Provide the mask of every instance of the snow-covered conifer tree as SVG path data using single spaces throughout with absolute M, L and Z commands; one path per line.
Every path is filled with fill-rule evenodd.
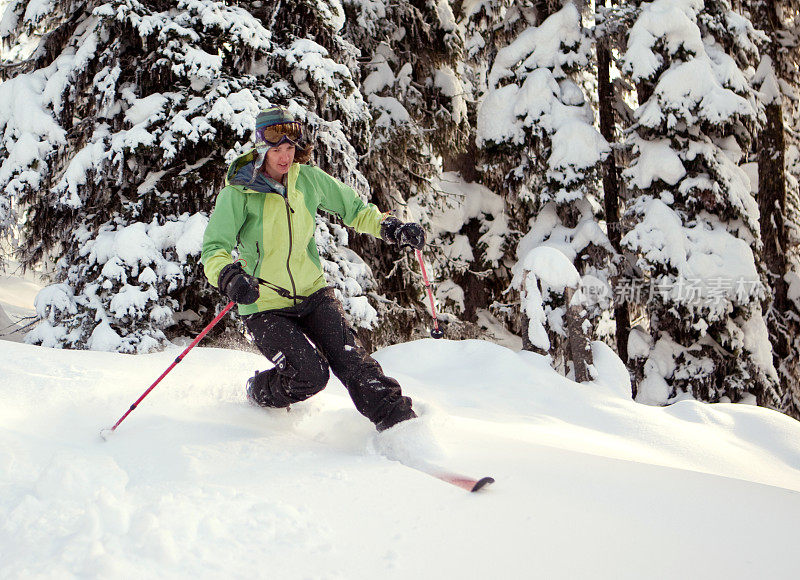
M 600 271 L 602 256 L 609 247 L 607 239 L 596 220 L 591 202 L 598 185 L 600 165 L 610 148 L 594 125 L 593 111 L 581 85 L 581 76 L 590 66 L 591 44 L 575 3 L 567 2 L 563 8 L 523 31 L 509 44 L 498 51 L 487 79 L 487 91 L 481 102 L 477 118 L 478 145 L 494 160 L 487 172 L 498 177 L 512 203 L 518 199 L 523 206 L 522 221 L 527 233 L 518 246 L 513 287 L 520 291 L 523 310 L 530 320 L 525 335 L 532 346 L 553 353 L 562 365 L 566 354 L 565 320 L 567 289 L 572 285 L 552 277 L 554 273 L 537 270 L 536 264 L 553 266 L 552 260 L 540 260 L 538 248 L 546 246 L 560 251 L 583 276 L 587 291 L 578 293 L 584 300 L 587 318 L 595 321 L 602 312 L 599 301 L 588 300 L 592 296 L 609 296 L 605 274 Z
M 436 186 L 446 194 L 445 205 L 434 217 L 435 229 L 441 232 L 443 251 L 441 272 L 449 274 L 450 280 L 442 292 L 442 297 L 458 302 L 454 312 L 487 328 L 499 322 L 519 333 L 523 326 L 517 311 L 509 302 L 507 291 L 512 275 L 517 226 L 513 224 L 514 216 L 526 212 L 515 207 L 518 198 L 506 188 L 494 159 L 478 146 L 477 118 L 483 97 L 488 91 L 487 78 L 498 50 L 512 42 L 514 38 L 536 22 L 539 15 L 538 2 L 531 0 L 485 0 L 478 2 L 464 2 L 456 13 L 457 31 L 462 41 L 461 64 L 458 68 L 469 124 L 465 151 L 446 150 L 443 155 L 444 176 Z
M 422 222 L 430 236 L 425 251 L 441 309 L 474 321 L 476 304 L 483 304 L 480 291 L 464 281 L 477 269 L 474 248 L 466 233 L 469 221 L 487 219 L 490 223 L 497 216 L 499 229 L 504 230 L 501 201 L 483 188 L 465 183 L 462 176 L 448 171 L 454 159 L 470 145 L 469 109 L 470 87 L 464 79 L 463 35 L 449 2 L 365 2 L 345 1 L 348 17 L 345 38 L 359 47 L 366 62 L 360 88 L 372 112 L 374 135 L 364 158 L 364 168 L 378 205 L 394 210 L 400 218 Z M 390 313 L 384 320 L 378 341 L 408 336 L 408 328 L 419 328 L 419 320 L 426 321 L 424 291 L 412 254 L 364 240 L 366 247 L 373 248 L 371 265 L 388 276 L 381 284 L 392 301 L 386 303 Z M 477 227 L 473 243 L 494 247 L 503 244 L 496 239 L 498 228 L 490 225 Z M 466 336 L 473 331 L 468 324 L 456 324 L 456 318 L 445 316 L 450 324 L 448 336 Z
M 752 400 L 774 407 L 779 401 L 766 326 L 760 312 L 765 293 L 757 252 L 760 248 L 758 206 L 750 191 L 748 177 L 738 165 L 760 119 L 760 107 L 750 82 L 757 53 L 752 26 L 732 10 L 727 0 L 659 0 L 643 4 L 629 34 L 623 69 L 639 88 L 640 104 L 635 113 L 636 127 L 629 140 L 634 160 L 622 174 L 632 195 L 625 218 L 629 227 L 622 244 L 636 254 L 644 279 L 635 282 L 649 321 L 649 338 L 642 342 L 642 333 L 634 333 L 628 351 L 642 378 L 637 397 L 640 401 L 663 404 L 687 394 L 707 401 Z
M 774 2 L 752 0 L 744 2 L 754 26 L 767 36 L 761 46 L 761 60 L 754 80 L 765 109 L 765 122 L 754 144 L 754 155 L 758 168 L 755 186 L 759 203 L 763 256 L 771 300 L 765 313 L 773 350 L 773 359 L 780 378 L 783 394 L 781 409 L 800 419 L 800 341 L 800 305 L 789 298 L 790 288 L 799 268 L 797 248 L 799 242 L 797 213 L 800 208 L 791 201 L 797 198 L 797 178 L 791 174 L 793 162 L 797 157 L 799 116 L 798 97 L 800 56 L 798 50 L 799 40 L 795 20 L 800 12 L 800 2 L 793 0 Z

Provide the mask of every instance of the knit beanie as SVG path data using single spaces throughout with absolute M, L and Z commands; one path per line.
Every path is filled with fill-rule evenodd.
M 274 106 L 261 111 L 256 118 L 256 131 L 262 128 L 280 124 L 297 122 L 292 114 L 286 109 L 280 106 Z

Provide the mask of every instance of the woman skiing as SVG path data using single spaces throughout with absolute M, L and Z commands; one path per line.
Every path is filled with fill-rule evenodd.
M 325 388 L 331 370 L 346 387 L 357 409 L 382 431 L 402 421 L 416 417 L 410 399 L 402 394 L 398 381 L 384 375 L 380 365 L 355 341 L 355 335 L 345 318 L 343 309 L 324 277 L 314 237 L 315 221 L 318 208 L 340 216 L 346 225 L 395 244 L 421 249 L 425 241 L 424 231 L 417 223 L 404 223 L 363 202 L 354 190 L 317 168 L 306 164 L 313 148 L 302 141 L 302 126 L 284 107 L 271 107 L 256 116 L 255 149 L 237 158 L 228 169 L 225 186 L 220 192 L 204 236 L 201 259 L 207 279 L 235 303 L 257 347 L 275 366 L 247 380 L 247 398 L 258 406 L 283 407 L 306 399 Z

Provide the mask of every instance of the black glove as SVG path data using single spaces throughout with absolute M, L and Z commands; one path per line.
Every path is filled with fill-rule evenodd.
M 254 277 L 244 272 L 239 262 L 235 262 L 225 266 L 220 272 L 218 284 L 219 290 L 225 294 L 229 299 L 237 303 L 246 305 L 254 303 L 260 296 L 259 281 Z
M 398 218 L 391 216 L 382 221 L 380 233 L 382 238 L 388 242 L 393 244 L 397 244 L 402 247 L 407 246 L 419 250 L 423 249 L 425 242 L 425 232 L 419 224 L 413 222 L 405 223 L 401 222 Z

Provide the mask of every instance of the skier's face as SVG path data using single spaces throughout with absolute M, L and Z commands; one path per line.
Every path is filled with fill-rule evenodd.
M 277 181 L 281 181 L 283 177 L 287 174 L 294 160 L 296 148 L 293 144 L 287 142 L 275 147 L 270 148 L 266 155 L 263 168 L 268 175 Z

